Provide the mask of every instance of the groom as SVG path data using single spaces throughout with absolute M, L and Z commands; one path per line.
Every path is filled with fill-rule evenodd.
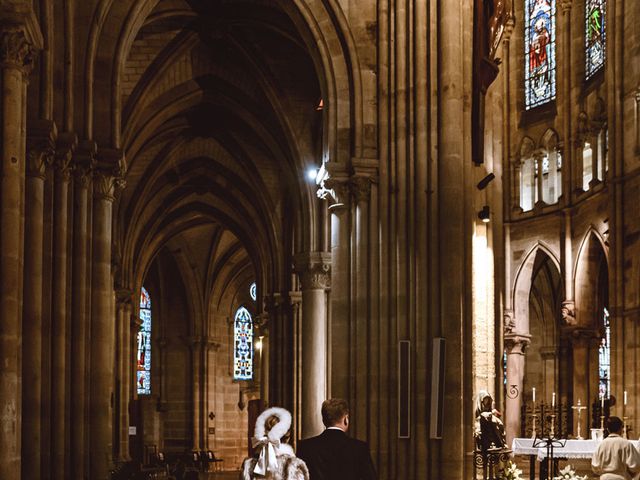
M 340 399 L 329 399 L 322 403 L 321 413 L 326 430 L 318 436 L 303 440 L 298 445 L 297 456 L 306 462 L 309 471 L 311 480 L 376 480 L 377 476 L 370 455 L 368 445 L 364 442 L 348 437 L 346 433 L 349 426 L 349 411 L 347 401 Z

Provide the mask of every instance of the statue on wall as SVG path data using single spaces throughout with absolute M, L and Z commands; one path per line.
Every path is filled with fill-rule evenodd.
M 473 89 L 472 108 L 472 158 L 475 164 L 482 164 L 484 160 L 484 133 L 485 97 L 489 87 L 497 77 L 501 61 L 496 55 L 502 36 L 508 21 L 512 16 L 512 0 L 475 0 L 474 5 Z
M 477 450 L 485 452 L 499 450 L 506 448 L 506 441 L 504 425 L 497 410 L 493 408 L 493 399 L 489 393 L 483 390 L 479 392 L 476 402 L 474 438 L 475 437 Z

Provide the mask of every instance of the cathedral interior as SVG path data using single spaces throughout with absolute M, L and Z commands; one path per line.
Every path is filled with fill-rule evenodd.
M 281 406 L 293 412 L 292 442 L 322 432 L 320 406 L 327 397 L 345 398 L 351 406 L 349 434 L 367 442 L 380 479 L 464 480 L 475 478 L 473 451 L 476 397 L 488 391 L 504 423 L 507 440 L 535 435 L 534 414 L 542 431 L 551 410 L 558 433 L 568 439 L 598 426 L 603 415 L 624 417 L 634 440 L 640 430 L 640 41 L 640 1 L 629 0 L 0 0 L 0 480 L 104 480 L 124 465 L 147 465 L 159 452 L 167 456 L 213 451 L 222 471 L 237 471 L 249 452 L 254 420 L 266 406 Z

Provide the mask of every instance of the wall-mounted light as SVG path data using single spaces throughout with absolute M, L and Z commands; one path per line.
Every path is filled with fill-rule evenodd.
M 306 174 L 309 181 L 316 181 L 318 171 L 317 169 L 312 167 L 312 168 L 309 169 Z
M 478 213 L 478 218 L 484 222 L 484 223 L 488 223 L 490 220 L 490 207 L 486 204 Z
M 256 349 L 257 349 L 260 351 L 262 351 L 263 345 L 263 340 L 264 336 L 259 336 L 259 337 L 255 344 Z
M 492 173 L 490 173 L 484 177 L 477 185 L 478 190 L 482 190 L 486 188 L 493 179 L 495 179 L 495 175 Z

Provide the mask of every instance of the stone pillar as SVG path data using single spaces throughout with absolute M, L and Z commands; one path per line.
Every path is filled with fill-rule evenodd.
M 567 209 L 564 213 L 565 226 L 564 231 L 564 248 L 563 263 L 564 277 L 565 299 L 562 303 L 561 313 L 563 318 L 564 324 L 571 326 L 576 324 L 576 318 L 574 296 L 573 263 L 572 244 L 572 224 L 571 211 Z
M 332 397 L 342 398 L 352 401 L 352 394 L 350 370 L 350 344 L 344 340 L 349 337 L 350 321 L 350 252 L 350 198 L 348 181 L 338 172 L 332 172 L 332 177 L 329 181 L 329 186 L 335 194 L 334 198 L 326 198 L 330 201 L 329 210 L 331 217 L 331 239 L 330 243 L 332 263 L 331 321 L 329 332 L 330 351 L 328 369 L 330 376 L 328 388 Z M 334 370 L 331 365 L 342 365 Z
M 355 348 L 355 343 L 349 346 L 353 361 L 353 367 L 352 374 L 354 378 L 352 397 L 354 405 L 366 404 L 369 399 L 369 365 L 367 359 L 371 347 L 369 327 L 370 320 L 369 313 L 370 270 L 369 265 L 369 204 L 371 193 L 372 176 L 357 174 L 350 178 L 350 184 L 353 200 L 352 208 L 353 220 L 353 231 L 351 237 L 354 243 L 354 249 L 352 253 L 352 288 L 351 292 L 353 317 L 351 324 L 351 330 L 349 338 L 356 339 L 363 345 L 367 345 L 367 348 Z M 355 408 L 350 417 L 352 424 L 351 429 L 354 434 L 360 438 L 366 437 L 368 428 L 367 421 L 367 413 L 365 409 Z
M 522 334 L 510 333 L 505 336 L 505 346 L 507 353 L 507 374 L 506 397 L 505 425 L 507 445 L 511 445 L 513 438 L 519 437 L 521 429 L 521 409 L 523 393 L 523 382 L 525 370 L 525 349 L 530 343 L 530 335 L 526 334 Z
M 2 153 L 0 183 L 0 277 L 1 281 L 0 302 L 0 478 L 8 480 L 20 478 L 21 394 L 20 345 L 22 310 L 21 286 L 23 279 L 23 250 L 24 234 L 22 220 L 24 201 L 25 175 L 26 86 L 31 60 L 32 47 L 22 29 L 0 25 L 0 149 Z
M 535 200 L 535 194 L 534 197 L 534 206 L 540 206 L 544 205 L 543 193 L 544 189 L 543 188 L 543 152 L 537 151 L 534 155 L 534 169 L 535 187 L 537 194 L 537 203 Z M 535 172 L 537 172 L 537 176 L 536 178 Z
M 202 363 L 203 341 L 201 337 L 193 337 L 189 339 L 190 344 L 192 359 L 192 381 L 193 403 L 193 437 L 192 444 L 194 450 L 201 450 L 202 426 L 201 418 L 202 394 Z
M 130 390 L 132 382 L 131 375 L 131 366 L 132 362 L 131 353 L 131 329 L 130 325 L 132 310 L 132 294 L 131 290 L 121 289 L 116 292 L 117 297 L 117 317 L 119 354 L 118 363 L 118 374 L 120 386 L 119 390 L 120 394 L 118 400 L 119 404 L 118 431 L 118 461 L 125 462 L 130 460 L 129 449 L 129 406 Z
M 82 148 L 81 152 L 76 153 L 74 184 L 74 191 L 72 283 L 73 287 L 71 333 L 71 409 L 74 419 L 71 425 L 71 478 L 78 480 L 86 479 L 86 426 L 83 420 L 87 404 L 87 393 L 86 382 L 88 373 L 86 359 L 89 315 L 87 311 L 88 295 L 87 274 L 89 238 L 88 223 L 89 188 L 91 181 L 91 171 L 93 167 L 93 158 L 95 154 L 95 144 Z
M 41 437 L 42 371 L 41 367 L 42 355 L 43 234 L 44 192 L 45 171 L 53 156 L 55 133 L 55 125 L 51 122 L 48 136 L 36 139 L 29 147 L 26 170 L 25 228 L 24 291 L 29 292 L 29 301 L 24 303 L 22 337 L 27 340 L 22 342 L 22 452 L 29 452 L 29 461 L 22 462 L 22 478 L 38 480 L 41 478 Z
M 324 430 L 320 413 L 322 402 L 326 399 L 327 383 L 327 290 L 330 286 L 331 274 L 331 254 L 326 252 L 310 252 L 297 255 L 295 259 L 296 270 L 301 279 L 302 289 L 302 393 L 302 414 L 301 437 L 306 438 L 317 435 Z
M 61 134 L 56 145 L 54 188 L 53 233 L 53 274 L 51 360 L 52 391 L 51 396 L 52 407 L 51 416 L 51 477 L 55 480 L 66 480 L 65 463 L 65 454 L 68 450 L 68 424 L 66 416 L 66 387 L 68 378 L 67 351 L 68 321 L 67 301 L 68 263 L 68 209 L 69 187 L 71 175 L 71 160 L 76 140 L 71 134 Z
M 94 175 L 93 248 L 92 260 L 93 264 L 91 302 L 92 306 L 91 317 L 91 354 L 90 369 L 91 373 L 89 410 L 90 428 L 90 479 L 101 479 L 106 477 L 112 464 L 114 367 L 115 359 L 115 331 L 112 305 L 113 301 L 113 287 L 111 271 L 112 211 L 114 198 L 119 181 L 114 171 L 105 169 L 97 169 Z

